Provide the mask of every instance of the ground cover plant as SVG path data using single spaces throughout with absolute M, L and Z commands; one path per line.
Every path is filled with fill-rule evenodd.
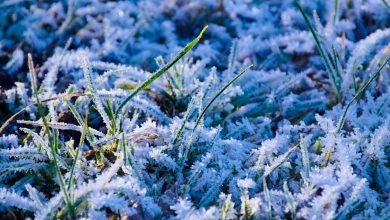
M 390 49 L 390 0 L 191 0 L 106 1 L 94 0 L 42 1 L 7 0 L 0 3 L 0 192 L 0 219 L 386 219 L 390 218 L 390 70 L 388 65 Z

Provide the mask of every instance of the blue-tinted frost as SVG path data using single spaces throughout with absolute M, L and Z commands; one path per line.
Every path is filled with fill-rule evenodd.
M 2 123 L 20 109 L 35 102 L 28 75 L 27 52 L 33 55 L 39 88 L 38 97 L 42 100 L 70 93 L 75 96 L 43 102 L 60 169 L 67 186 L 71 205 L 66 205 L 55 174 L 52 150 L 36 105 L 29 107 L 0 133 L 0 217 L 48 219 L 59 218 L 102 219 L 108 218 L 155 219 L 383 219 L 390 218 L 390 72 L 387 65 L 360 98 L 351 104 L 340 132 L 337 125 L 347 105 L 390 54 L 390 11 L 383 0 L 362 0 L 340 1 L 298 0 L 313 27 L 332 71 L 328 73 L 313 37 L 294 0 L 265 1 L 247 0 L 190 0 L 108 1 L 88 0 L 74 1 L 8 0 L 0 3 L 0 114 Z M 131 91 L 171 60 L 189 42 L 196 37 L 205 25 L 209 27 L 199 43 L 170 69 L 130 100 L 117 115 L 113 114 Z M 216 93 L 245 68 L 251 64 L 255 65 L 220 95 L 199 119 L 200 114 Z M 339 95 L 335 90 L 329 74 L 336 74 L 340 83 Z M 76 147 L 82 147 L 72 172 L 71 167 L 78 151 Z M 79 146 L 82 131 L 86 136 L 84 146 Z M 87 127 L 83 122 L 88 111 Z

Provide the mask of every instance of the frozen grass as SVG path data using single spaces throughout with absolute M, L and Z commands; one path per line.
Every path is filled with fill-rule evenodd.
M 207 0 L 181 1 L 60 1 L 56 2 L 11 0 L 0 4 L 0 112 L 2 124 L 0 130 L 0 219 L 320 219 L 386 219 L 390 217 L 390 90 L 389 60 L 390 18 L 388 2 L 384 0 L 340 1 L 285 0 L 281 1 L 211 1 Z

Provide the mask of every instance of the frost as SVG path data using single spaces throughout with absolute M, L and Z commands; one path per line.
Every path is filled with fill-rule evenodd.
M 5 219 L 308 219 L 380 219 L 389 217 L 390 191 L 390 74 L 387 62 L 390 55 L 389 1 L 373 0 L 338 1 L 288 0 L 279 1 L 225 0 L 73 1 L 31 1 L 9 0 L 0 3 L 0 135 L 0 216 Z M 207 29 L 193 48 L 157 78 L 154 74 L 168 65 L 207 24 Z M 36 76 L 37 94 L 33 94 L 27 59 L 28 52 L 32 54 Z M 245 68 L 253 64 L 251 68 L 229 86 L 224 87 Z M 144 87 L 138 87 L 148 80 L 152 80 Z M 124 102 L 136 90 L 134 97 Z M 344 123 L 338 123 L 345 113 Z

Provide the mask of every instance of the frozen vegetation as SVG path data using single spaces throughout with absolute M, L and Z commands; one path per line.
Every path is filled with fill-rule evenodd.
M 0 199 L 0 219 L 260 219 L 389 219 L 390 212 L 390 70 L 387 64 L 390 51 L 390 0 L 179 0 L 116 1 L 90 0 L 49 1 L 37 0 L 6 0 L 0 2 Z

